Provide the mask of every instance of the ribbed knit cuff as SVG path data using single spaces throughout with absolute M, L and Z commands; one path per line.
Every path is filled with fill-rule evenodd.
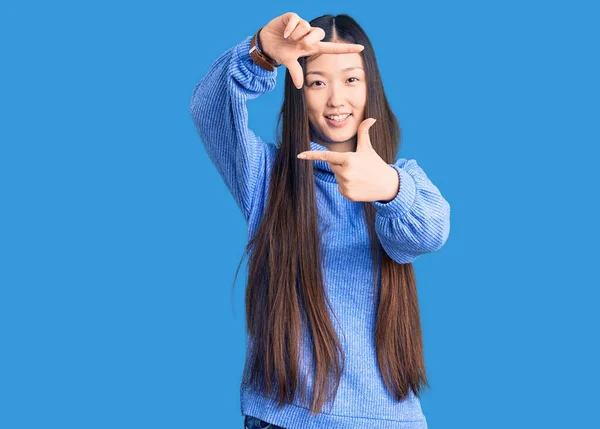
M 374 201 L 371 203 L 376 207 L 378 215 L 388 218 L 396 218 L 401 216 L 410 211 L 415 201 L 416 193 L 416 186 L 413 177 L 403 169 L 394 164 L 388 164 L 398 172 L 400 184 L 398 193 L 393 199 L 385 203 Z
M 235 54 L 237 58 L 241 61 L 242 66 L 243 66 L 254 74 L 258 76 L 264 77 L 268 76 L 275 77 L 277 76 L 277 68 L 271 71 L 264 69 L 255 63 L 252 59 L 249 53 L 251 42 L 253 35 L 245 38 L 241 43 L 236 46 L 235 50 Z

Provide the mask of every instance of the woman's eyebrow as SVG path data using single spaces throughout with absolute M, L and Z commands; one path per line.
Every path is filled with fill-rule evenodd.
M 327 73 L 320 71 L 309 71 L 311 72 L 307 72 L 306 75 L 313 74 L 321 75 L 323 76 L 327 76 Z M 352 66 L 354 67 L 350 67 L 340 70 L 343 72 L 344 72 L 356 69 L 360 69 L 364 71 L 365 70 L 361 67 L 357 66 Z

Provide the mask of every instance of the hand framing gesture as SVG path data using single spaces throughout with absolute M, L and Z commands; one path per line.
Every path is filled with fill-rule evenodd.
M 376 153 L 371 144 L 368 131 L 375 122 L 375 118 L 368 118 L 360 123 L 358 130 L 356 152 L 314 151 L 307 151 L 299 153 L 297 158 L 309 160 L 322 160 L 327 162 L 335 175 L 340 193 L 349 200 L 356 202 L 389 201 L 397 195 L 400 186 L 398 172 L 389 165 Z
M 268 56 L 281 64 L 285 65 L 289 71 L 293 82 L 298 89 L 302 88 L 304 81 L 303 71 L 299 63 L 298 58 L 319 53 L 335 54 L 356 53 L 360 52 L 364 49 L 364 45 L 343 43 L 321 42 L 325 35 L 325 31 L 319 27 L 311 27 L 309 23 L 293 12 L 288 12 L 271 20 L 268 24 L 261 29 L 259 37 L 264 53 Z

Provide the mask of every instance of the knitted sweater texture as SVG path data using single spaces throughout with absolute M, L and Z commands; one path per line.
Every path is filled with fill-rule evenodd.
M 390 166 L 398 172 L 400 183 L 398 194 L 388 202 L 352 202 L 339 193 L 335 176 L 326 161 L 301 161 L 314 163 L 323 278 L 328 298 L 335 313 L 332 322 L 344 349 L 346 364 L 335 399 L 325 405 L 321 413 L 313 417 L 305 405 L 295 401 L 278 408 L 275 399 L 251 389 L 242 382 L 240 390 L 240 408 L 242 415 L 250 415 L 287 429 L 333 428 L 338 429 L 427 429 L 427 422 L 418 399 L 411 390 L 408 397 L 399 402 L 394 399 L 385 386 L 377 365 L 374 337 L 377 296 L 373 290 L 373 269 L 368 231 L 363 215 L 363 204 L 373 204 L 376 209 L 376 233 L 385 251 L 397 263 L 410 263 L 421 255 L 439 250 L 448 238 L 450 227 L 450 205 L 414 159 L 397 158 Z M 252 36 L 248 36 L 219 56 L 193 90 L 190 107 L 192 118 L 199 136 L 211 160 L 247 221 L 249 239 L 254 235 L 264 212 L 272 167 L 277 148 L 275 144 L 264 141 L 249 128 L 246 102 L 274 89 L 276 85 L 277 68 L 272 72 L 263 69 L 254 63 L 248 53 Z M 310 393 L 313 385 L 310 348 L 305 347 L 301 359 L 301 370 Z M 311 141 L 311 150 L 326 151 L 327 147 Z

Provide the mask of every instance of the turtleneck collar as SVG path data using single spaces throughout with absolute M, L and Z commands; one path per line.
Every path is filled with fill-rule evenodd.
M 313 160 L 313 166 L 315 174 L 317 177 L 326 181 L 334 183 L 337 183 L 334 172 L 331 169 L 328 162 L 320 160 Z M 321 144 L 311 141 L 310 144 L 311 150 L 316 151 L 328 151 L 329 149 L 325 146 Z

